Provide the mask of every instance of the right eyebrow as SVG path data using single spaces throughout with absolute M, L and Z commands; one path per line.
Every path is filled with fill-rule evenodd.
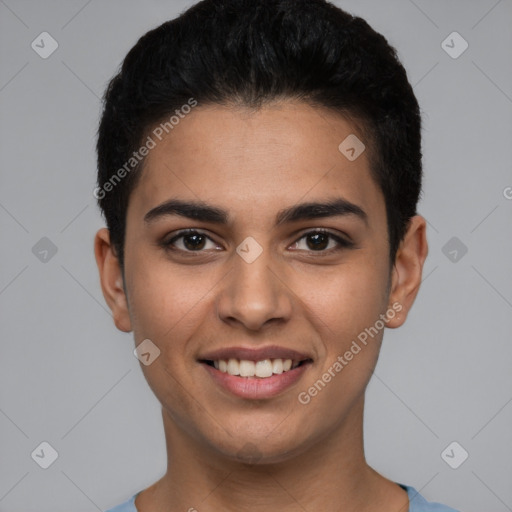
M 186 201 L 175 199 L 171 199 L 161 204 L 147 212 L 144 218 L 145 223 L 150 223 L 162 217 L 172 215 L 177 215 L 200 221 L 209 222 L 219 224 L 227 224 L 228 220 L 228 213 L 223 209 L 212 206 L 200 201 Z

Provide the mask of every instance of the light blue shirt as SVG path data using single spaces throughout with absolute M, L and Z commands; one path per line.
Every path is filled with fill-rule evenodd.
M 400 484 L 398 485 L 407 491 L 410 503 L 409 512 L 459 512 L 454 509 L 438 503 L 430 502 L 426 501 L 424 497 L 419 494 L 414 488 Z M 127 501 L 105 512 L 138 512 L 134 503 L 136 498 L 139 493 L 137 493 Z

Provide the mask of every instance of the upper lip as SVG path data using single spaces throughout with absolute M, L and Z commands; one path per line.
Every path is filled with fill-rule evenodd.
M 212 361 L 234 359 L 254 361 L 261 361 L 267 359 L 290 359 L 295 362 L 299 362 L 304 360 L 313 359 L 310 355 L 299 352 L 295 350 L 277 346 L 269 346 L 256 349 L 252 348 L 238 347 L 229 347 L 223 348 L 203 354 L 197 359 L 204 361 Z

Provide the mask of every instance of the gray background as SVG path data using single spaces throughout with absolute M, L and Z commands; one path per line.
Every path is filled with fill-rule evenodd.
M 131 335 L 117 332 L 102 296 L 93 255 L 93 235 L 103 224 L 92 194 L 95 183 L 95 139 L 102 92 L 128 50 L 142 34 L 185 9 L 192 1 L 0 0 L 0 137 L 1 159 L 0 222 L 2 237 L 0 275 L 1 344 L 0 381 L 0 512 L 94 511 L 110 508 L 157 480 L 165 472 L 166 459 L 160 408 L 141 372 Z M 425 182 L 420 211 L 429 222 L 430 253 L 425 265 L 423 285 L 407 323 L 399 330 L 387 330 L 379 363 L 369 387 L 365 428 L 367 457 L 371 465 L 390 478 L 416 487 L 428 498 L 447 503 L 466 512 L 512 510 L 512 245 L 511 226 L 512 188 L 512 1 L 350 0 L 335 3 L 364 18 L 397 48 L 423 110 Z M 457 441 L 470 455 L 458 469 L 452 469 L 440 455 L 452 441 Z M 42 31 L 48 31 L 60 46 L 44 60 L 30 46 Z M 49 469 L 42 469 L 30 455 L 45 440 L 59 453 Z M 448 55 L 440 43 L 456 30 L 470 45 L 457 59 Z M 46 240 L 36 245 L 44 236 L 51 240 L 58 252 L 44 254 Z M 460 459 L 460 448 L 450 452 L 452 463 Z M 460 50 L 460 40 L 448 44 Z

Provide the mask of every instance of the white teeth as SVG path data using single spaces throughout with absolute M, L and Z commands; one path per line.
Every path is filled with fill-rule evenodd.
M 255 374 L 256 376 L 261 378 L 270 377 L 273 373 L 273 366 L 271 361 L 269 360 L 264 360 L 262 361 L 258 361 L 255 366 Z
M 253 377 L 255 374 L 255 363 L 252 361 L 245 360 L 241 360 L 239 364 L 240 374 L 240 376 L 245 377 Z
M 239 362 L 238 360 L 234 359 L 229 359 L 226 372 L 230 374 L 231 375 L 236 376 L 240 375 Z
M 282 359 L 275 359 L 273 362 L 273 370 L 272 370 L 274 374 L 279 374 L 283 373 L 283 363 Z
M 255 362 L 247 360 L 232 359 L 213 361 L 214 367 L 224 373 L 236 376 L 265 378 L 270 377 L 274 374 L 280 374 L 298 366 L 299 362 L 294 362 L 290 359 L 276 359 L 272 360 L 268 359 Z

